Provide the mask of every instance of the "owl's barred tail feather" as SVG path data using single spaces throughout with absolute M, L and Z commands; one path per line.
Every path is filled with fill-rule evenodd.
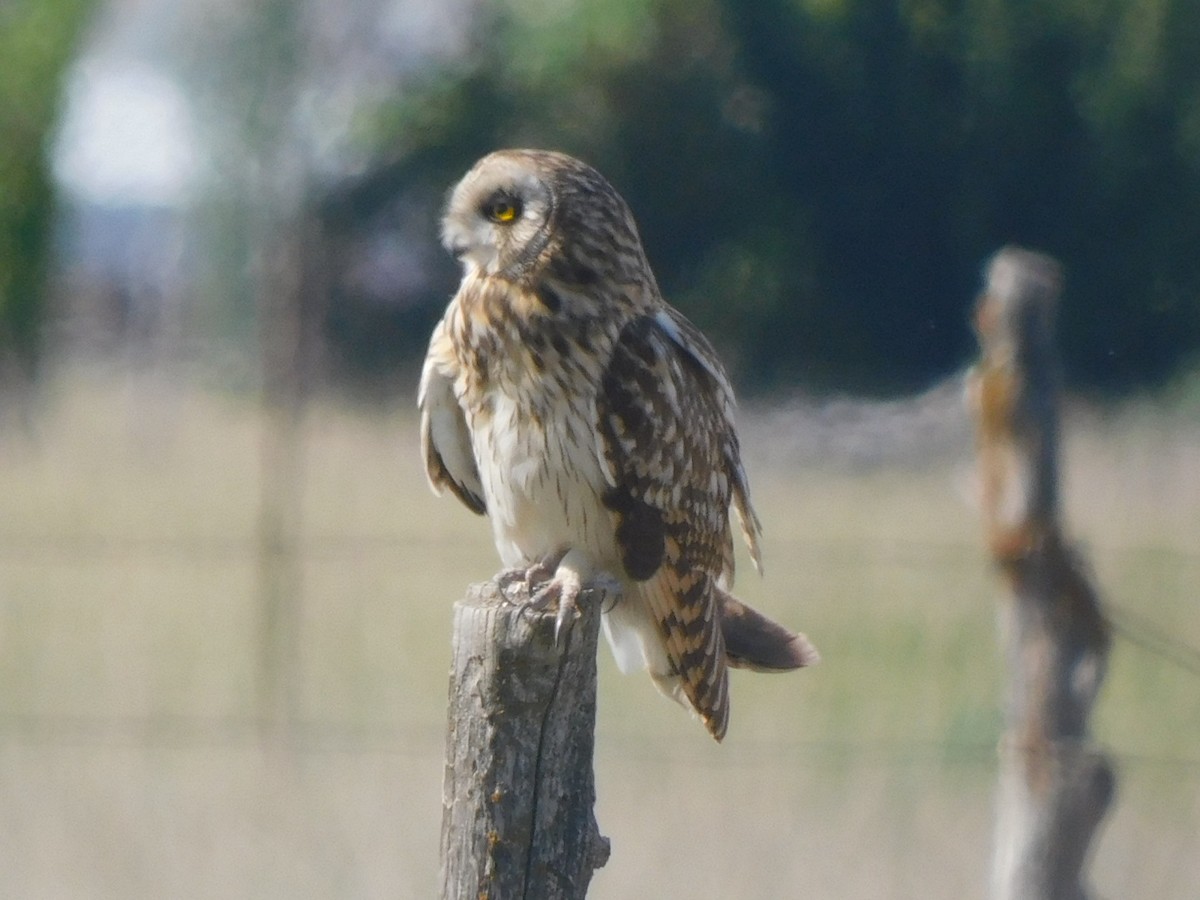
M 761 672 L 782 672 L 816 664 L 821 659 L 818 651 L 804 634 L 793 632 L 740 601 L 724 590 L 716 588 L 715 592 L 726 651 L 726 661 L 730 666 Z
M 745 668 L 757 672 L 787 672 L 799 667 L 815 665 L 822 657 L 806 636 L 785 628 L 713 584 L 713 605 L 720 628 L 714 634 L 707 628 L 701 628 L 702 622 L 713 622 L 707 616 L 696 620 L 699 635 L 713 635 L 702 639 L 704 647 L 715 648 L 717 656 L 697 652 L 696 647 L 673 661 L 679 677 L 676 683 L 683 696 L 676 699 L 692 708 L 716 741 L 724 738 L 730 719 L 730 687 L 728 683 L 728 668 Z M 668 691 L 669 679 L 659 686 Z

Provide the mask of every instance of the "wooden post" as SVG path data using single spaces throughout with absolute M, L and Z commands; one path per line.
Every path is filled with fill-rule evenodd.
M 304 415 L 311 384 L 317 336 L 313 324 L 321 294 L 329 289 L 323 237 L 317 219 L 308 208 L 302 209 L 263 251 L 259 290 L 259 344 L 262 385 L 262 433 L 260 467 L 260 498 L 257 528 L 260 649 L 258 696 L 259 725 L 265 734 L 279 732 L 294 724 L 300 684 L 299 645 L 304 581 L 300 545 L 303 534 L 304 455 Z
M 596 655 L 603 590 L 587 589 L 579 597 L 579 617 L 554 645 L 554 609 L 540 613 L 523 607 L 529 600 L 528 587 L 520 581 L 504 590 L 494 581 L 470 587 L 467 596 L 456 604 L 441 835 L 442 900 L 576 900 L 584 898 L 593 872 L 607 861 L 610 844 L 600 835 L 593 811 L 595 799 L 593 756 L 596 699 Z
M 969 382 L 968 400 L 976 417 L 983 513 L 990 551 L 1009 588 L 1001 611 L 1008 666 L 1006 734 L 1001 747 L 998 818 L 992 876 L 992 896 L 998 900 L 1086 900 L 1083 870 L 1093 836 L 1112 799 L 1116 780 L 1110 761 L 1090 741 L 1088 720 L 1105 672 L 1110 636 L 1096 595 L 1060 528 L 1058 501 L 1058 426 L 1059 379 L 1053 341 L 1053 319 L 1061 285 L 1059 264 L 1047 256 L 1009 247 L 992 258 L 975 317 L 983 355 Z

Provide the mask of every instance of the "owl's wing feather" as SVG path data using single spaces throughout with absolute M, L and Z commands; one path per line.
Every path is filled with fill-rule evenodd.
M 463 411 L 454 393 L 452 381 L 439 363 L 446 339 L 443 326 L 440 322 L 434 332 L 422 372 L 418 396 L 418 405 L 421 415 L 420 428 L 422 451 L 427 477 L 435 493 L 439 495 L 448 487 L 472 512 L 483 515 L 486 511 L 483 489 L 472 447 L 470 435 Z
M 684 352 L 686 358 L 706 372 L 716 395 L 723 422 L 723 447 L 726 467 L 731 478 L 733 505 L 745 541 L 756 569 L 761 574 L 763 570 L 760 546 L 762 525 L 751 503 L 748 481 L 740 456 L 740 446 L 735 428 L 734 418 L 736 405 L 731 384 L 715 350 L 703 333 L 673 307 L 666 306 L 656 314 L 655 319 L 663 329 Z M 725 588 L 731 586 L 733 574 L 733 552 L 731 544 L 728 549 L 728 563 L 723 579 Z
M 724 734 L 728 717 L 726 654 L 716 598 L 717 583 L 732 566 L 729 508 L 741 466 L 730 467 L 737 451 L 722 373 L 705 342 L 685 344 L 678 336 L 687 322 L 681 316 L 665 325 L 660 316 L 642 316 L 628 323 L 621 332 L 602 380 L 597 400 L 598 447 L 610 486 L 603 500 L 614 515 L 616 537 L 624 568 L 655 617 L 669 660 L 688 700 L 717 739 Z

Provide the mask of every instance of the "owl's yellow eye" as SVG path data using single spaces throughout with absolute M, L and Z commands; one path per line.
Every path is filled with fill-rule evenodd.
M 490 220 L 499 224 L 509 224 L 513 222 L 521 215 L 522 209 L 520 202 L 512 197 L 501 196 L 491 200 L 484 206 L 484 213 Z

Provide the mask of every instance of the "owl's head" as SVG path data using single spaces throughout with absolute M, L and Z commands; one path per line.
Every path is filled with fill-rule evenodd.
M 567 154 L 536 150 L 501 150 L 479 160 L 451 191 L 442 223 L 442 244 L 469 268 L 474 267 L 486 275 L 499 275 L 515 280 L 531 276 L 555 260 L 571 259 L 594 268 L 613 258 L 613 251 L 631 252 L 643 262 L 640 241 L 628 207 L 609 182 L 593 168 Z

